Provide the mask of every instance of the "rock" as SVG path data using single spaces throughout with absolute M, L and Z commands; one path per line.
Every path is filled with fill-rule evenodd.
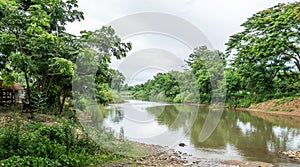
M 296 150 L 298 151 L 280 151 L 279 153 L 281 156 L 282 154 L 284 158 L 285 157 L 295 161 L 300 162 L 300 150 Z
M 291 154 L 287 156 L 290 158 L 296 158 L 296 155 Z
M 186 144 L 184 143 L 179 143 L 179 146 L 182 147 L 186 146 Z
M 229 165 L 230 167 L 234 166 L 232 167 L 274 167 L 274 165 L 269 163 L 254 161 L 242 161 L 232 160 L 228 160 L 224 162 L 224 164 Z

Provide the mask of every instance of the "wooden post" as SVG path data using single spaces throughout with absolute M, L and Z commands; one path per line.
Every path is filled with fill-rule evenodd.
M 3 105 L 3 92 L 1 88 L 0 89 L 0 105 Z
M 10 90 L 10 94 L 9 92 L 10 96 L 10 104 L 13 104 L 14 103 L 14 99 L 13 96 L 14 98 L 13 91 L 14 90 Z

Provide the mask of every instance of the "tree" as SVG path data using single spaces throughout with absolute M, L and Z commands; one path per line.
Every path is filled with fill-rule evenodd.
M 112 55 L 118 59 L 125 57 L 126 55 L 132 48 L 131 43 L 127 43 L 121 42 L 121 39 L 116 35 L 114 30 L 110 27 L 102 27 L 102 28 L 93 32 L 89 31 L 82 31 L 81 36 L 83 44 L 82 50 L 77 59 L 77 71 L 76 76 L 77 78 L 74 84 L 79 85 L 76 87 L 83 87 L 83 85 L 88 88 L 95 87 L 96 90 L 88 89 L 93 92 L 86 92 L 83 90 L 78 94 L 76 96 L 81 99 L 80 94 L 84 96 L 86 95 L 89 96 L 95 92 L 96 99 L 99 103 L 106 104 L 112 100 L 112 93 L 109 87 L 116 82 L 114 82 L 116 71 L 110 68 L 109 65 Z M 81 97 L 86 99 L 90 99 L 92 97 Z M 119 81 L 121 82 L 123 78 L 121 77 Z
M 63 72 L 72 72 L 73 65 L 69 66 L 75 58 L 77 48 L 76 46 L 76 37 L 65 32 L 65 26 L 68 22 L 79 21 L 83 19 L 83 13 L 76 10 L 77 6 L 77 0 L 71 0 L 66 1 L 60 0 L 39 0 L 35 1 L 19 0 L 0 0 L 0 51 L 2 54 L 0 61 L 13 67 L 14 70 L 23 73 L 26 81 L 27 94 L 29 106 L 31 105 L 31 87 L 34 87 L 38 89 L 45 89 L 46 83 L 51 83 L 52 76 L 60 76 Z M 70 74 L 63 74 L 64 77 Z M 59 93 L 59 89 L 58 91 L 52 93 Z M 63 85 L 60 89 L 64 89 Z M 33 112 L 30 106 L 31 113 Z
M 119 92 L 122 88 L 125 80 L 125 76 L 119 71 L 117 70 L 113 70 L 113 75 L 112 80 L 110 86 L 113 89 L 118 91 Z
M 227 44 L 227 55 L 233 54 L 233 59 L 231 66 L 240 78 L 239 82 L 247 92 L 256 96 L 263 94 L 271 94 L 275 88 L 274 80 L 288 76 L 291 76 L 290 73 L 298 73 L 300 69 L 300 15 L 300 2 L 294 2 L 296 3 L 284 4 L 281 3 L 270 8 L 259 12 L 255 14 L 242 24 L 245 30 L 232 36 L 231 36 Z
M 300 70 L 300 23 L 300 2 L 297 2 L 289 4 L 283 4 L 281 3 L 275 6 L 257 13 L 252 16 L 244 23 L 241 25 L 246 29 L 242 32 L 231 36 L 229 42 L 227 43 L 228 47 L 227 51 L 230 53 L 236 50 L 236 54 L 239 58 L 241 56 L 248 57 L 248 60 L 257 61 L 264 64 L 268 67 L 277 67 L 274 72 L 275 74 L 277 70 L 282 70 L 288 67 L 295 68 L 290 65 L 293 63 L 298 71 Z
M 225 93 L 222 93 L 224 88 L 225 87 L 222 87 L 221 83 L 225 81 L 223 77 L 224 73 L 224 68 L 226 63 L 225 59 L 225 55 L 221 52 L 216 50 L 212 51 L 210 50 L 205 46 L 201 46 L 196 48 L 195 48 L 193 53 L 190 55 L 188 60 L 186 60 L 187 63 L 195 76 L 198 86 L 200 97 L 200 103 L 209 103 L 211 100 L 212 94 L 215 93 L 215 95 L 219 96 L 219 98 L 224 98 Z

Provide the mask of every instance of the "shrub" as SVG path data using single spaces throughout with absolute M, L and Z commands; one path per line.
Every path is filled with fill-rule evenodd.
M 1 166 L 85 166 L 92 165 L 98 161 L 99 161 L 99 155 L 115 155 L 105 151 L 85 134 L 78 134 L 75 130 L 80 127 L 73 122 L 58 123 L 51 126 L 36 122 L 32 121 L 26 124 L 17 123 L 0 128 L 0 162 Z
M 182 94 L 177 94 L 173 101 L 175 103 L 181 103 L 183 101 L 183 97 Z

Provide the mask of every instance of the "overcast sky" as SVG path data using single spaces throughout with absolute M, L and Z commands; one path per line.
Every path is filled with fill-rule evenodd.
M 199 45 L 206 44 L 215 49 L 225 51 L 226 47 L 225 44 L 228 40 L 230 36 L 242 30 L 241 24 L 255 13 L 280 3 L 296 2 L 289 0 L 195 0 L 103 0 L 79 0 L 79 10 L 84 11 L 85 20 L 81 22 L 77 22 L 67 25 L 68 32 L 78 35 L 81 30 L 93 30 L 100 29 L 102 26 L 114 24 L 118 27 L 112 27 L 117 29 L 117 34 L 121 36 L 122 40 L 133 44 L 133 50 L 129 53 L 127 58 L 119 61 L 113 60 L 111 66 L 120 71 L 126 76 L 126 81 L 131 85 L 143 82 L 158 72 L 164 72 L 177 69 L 184 65 L 184 61 L 192 51 L 195 44 L 190 44 L 191 39 L 191 35 L 199 37 Z M 135 27 L 144 26 L 144 32 L 140 29 L 136 30 L 141 32 L 122 32 L 130 23 L 130 28 Z M 150 17 L 137 14 L 147 12 L 162 14 L 163 17 L 155 16 Z M 132 17 L 126 17 L 134 14 L 141 17 L 138 19 L 132 19 Z M 163 29 L 170 24 L 170 29 L 160 31 L 156 29 Z M 179 26 L 186 20 L 188 26 Z M 183 34 L 189 35 L 189 37 L 185 36 L 179 36 Z M 154 31 L 159 33 L 149 32 L 146 30 Z M 196 33 L 195 27 L 200 31 Z M 165 19 L 163 14 L 168 14 Z M 160 27 L 152 24 L 160 24 Z

